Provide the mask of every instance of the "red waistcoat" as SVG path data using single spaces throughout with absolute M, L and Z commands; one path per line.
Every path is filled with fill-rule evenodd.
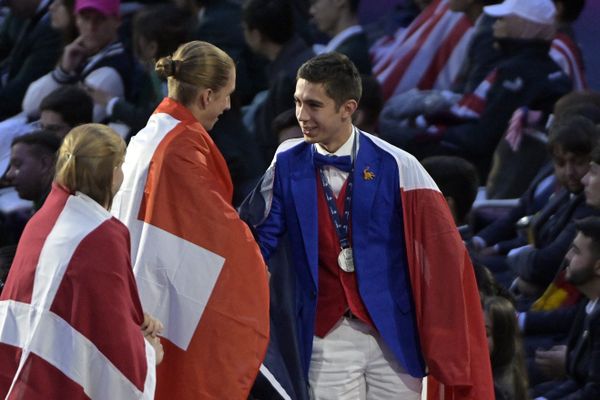
M 356 273 L 349 273 L 341 270 L 336 260 L 340 251 L 339 240 L 330 214 L 319 174 L 317 175 L 318 238 L 318 264 L 319 268 L 318 279 L 318 294 L 315 327 L 315 334 L 320 337 L 324 337 L 348 309 L 362 321 L 374 327 L 373 323 L 365 307 L 358 291 Z M 340 216 L 344 211 L 344 201 L 347 184 L 346 180 L 336 200 L 336 205 Z

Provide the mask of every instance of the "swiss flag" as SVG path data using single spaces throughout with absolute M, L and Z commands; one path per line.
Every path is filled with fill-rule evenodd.
M 165 357 L 157 372 L 157 399 L 246 399 L 265 355 L 269 335 L 268 282 L 264 261 L 251 233 L 232 206 L 232 184 L 226 163 L 210 137 L 190 111 L 172 99 L 165 99 L 158 107 L 145 128 L 134 137 L 129 145 L 123 167 L 125 180 L 113 203 L 113 213 L 130 228 L 132 240 L 132 260 L 144 310 L 160 319 L 165 324 L 164 339 Z

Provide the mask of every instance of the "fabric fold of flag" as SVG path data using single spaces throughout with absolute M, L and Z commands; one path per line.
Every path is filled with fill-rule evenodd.
M 268 295 L 268 281 L 265 264 L 252 235 L 231 204 L 232 184 L 225 161 L 207 132 L 187 109 L 172 99 L 164 99 L 145 127 L 129 143 L 124 169 L 125 180 L 113 203 L 113 213 L 130 228 L 132 239 L 132 260 L 144 310 L 160 319 L 165 325 L 164 339 L 165 359 L 157 370 L 157 399 L 246 399 L 265 355 L 269 334 Z

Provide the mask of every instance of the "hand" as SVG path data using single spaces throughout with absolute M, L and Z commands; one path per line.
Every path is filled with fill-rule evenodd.
M 164 327 L 162 322 L 148 314 L 149 313 L 144 313 L 144 320 L 141 326 L 141 330 L 146 338 L 152 337 L 150 338 L 156 338 L 158 334 L 162 334 Z
M 478 253 L 479 252 L 485 248 L 486 248 L 486 242 L 482 238 L 478 236 L 473 236 L 475 237 L 472 237 L 468 244 L 471 250 Z
M 146 340 L 151 344 L 155 351 L 155 365 L 159 365 L 162 360 L 163 360 L 164 356 L 164 350 L 159 337 L 156 337 L 146 336 Z
M 90 54 L 89 50 L 84 46 L 82 35 L 78 37 L 78 38 L 65 47 L 60 63 L 60 67 L 66 72 L 73 72 Z
M 517 277 L 514 283 L 518 289 L 519 293 L 526 297 L 532 298 L 540 296 L 543 292 L 544 288 L 541 287 L 533 283 L 527 281 L 520 277 Z
M 536 350 L 535 359 L 535 363 L 543 374 L 550 379 L 560 379 L 566 377 L 566 365 L 567 345 L 558 345 L 560 346 L 555 346 L 548 350 L 542 350 L 540 349 Z

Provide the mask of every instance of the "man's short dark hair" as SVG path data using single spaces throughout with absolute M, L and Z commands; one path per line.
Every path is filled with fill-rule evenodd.
M 423 166 L 431 176 L 438 186 L 440 190 L 445 197 L 450 197 L 455 200 L 457 221 L 463 221 L 469 212 L 476 197 L 479 184 L 478 174 L 476 168 L 468 161 L 459 157 L 451 156 L 434 156 L 426 158 L 422 162 Z
M 358 9 L 360 4 L 360 0 L 347 0 L 348 2 L 350 11 L 354 14 L 358 13 Z
M 56 136 L 53 132 L 40 130 L 28 134 L 16 137 L 11 144 L 11 148 L 17 144 L 25 144 L 29 146 L 31 150 L 36 156 L 40 157 L 47 155 L 55 156 L 62 143 L 62 139 Z
M 334 100 L 337 107 L 339 107 L 348 100 L 354 100 L 359 102 L 362 94 L 362 85 L 360 75 L 356 67 L 348 57 L 342 54 L 335 52 L 321 54 L 312 58 L 305 62 L 299 69 L 297 75 L 297 79 L 303 79 L 311 83 L 318 84 L 323 84 L 327 95 Z
M 592 239 L 592 252 L 598 257 L 600 257 L 600 217 L 595 216 L 591 216 L 578 220 L 576 220 L 575 223 L 576 230 L 585 236 Z
M 67 85 L 59 88 L 50 93 L 43 99 L 40 105 L 40 111 L 52 111 L 60 115 L 63 119 L 65 123 L 72 127 L 92 122 L 93 118 L 93 99 L 82 89 L 73 85 Z
M 273 42 L 282 45 L 289 41 L 294 36 L 294 18 L 292 5 L 289 0 L 247 0 L 243 3 L 242 16 L 242 20 L 248 29 L 257 29 L 260 33 Z
M 587 156 L 591 155 L 592 150 L 597 146 L 600 136 L 599 130 L 593 122 L 583 116 L 577 115 L 562 118 L 552 125 L 549 130 L 548 149 L 552 155 L 560 147 L 563 151 L 570 152 L 579 156 Z

